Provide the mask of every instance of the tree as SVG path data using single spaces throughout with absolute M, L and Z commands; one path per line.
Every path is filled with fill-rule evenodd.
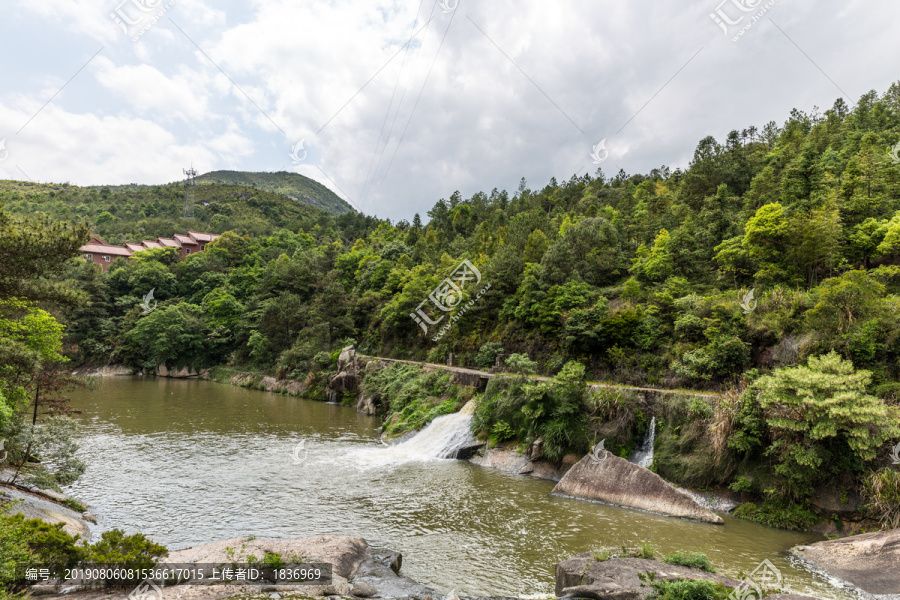
M 757 269 L 754 276 L 758 283 L 768 285 L 780 282 L 791 282 L 795 277 L 795 267 L 789 263 L 787 249 L 790 243 L 790 226 L 783 207 L 779 202 L 762 206 L 746 224 L 742 245 Z
M 659 283 L 665 280 L 673 274 L 673 261 L 670 249 L 670 236 L 668 230 L 662 229 L 656 237 L 652 246 L 649 250 L 643 245 L 639 248 L 630 270 L 641 281 L 645 283 Z
M 754 385 L 772 437 L 772 444 L 765 453 L 776 461 L 775 473 L 780 479 L 780 494 L 793 500 L 805 499 L 828 472 L 859 469 L 863 464 L 874 459 L 877 451 L 885 442 L 900 436 L 898 408 L 887 405 L 880 399 L 865 392 L 873 379 L 869 371 L 855 371 L 853 364 L 832 351 L 826 355 L 810 358 L 807 366 L 777 369 L 773 374 L 760 377 Z
M 885 287 L 874 280 L 864 271 L 847 271 L 839 277 L 827 279 L 816 289 L 817 303 L 807 314 L 811 325 L 824 331 L 837 331 L 841 333 L 847 333 L 853 325 L 878 313 L 881 308 L 880 298 L 885 294 Z
M 17 298 L 34 301 L 50 301 L 72 305 L 81 300 L 83 296 L 60 281 L 53 281 L 48 278 L 62 273 L 66 260 L 78 255 L 78 248 L 88 241 L 90 233 L 86 223 L 75 225 L 52 220 L 49 216 L 25 217 L 13 217 L 0 203 L 0 258 L 0 299 Z

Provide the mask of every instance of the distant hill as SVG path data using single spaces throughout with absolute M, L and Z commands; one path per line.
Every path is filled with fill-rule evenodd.
M 219 233 L 230 230 L 253 237 L 269 236 L 281 228 L 293 231 L 315 231 L 316 238 L 354 240 L 379 224 L 377 220 L 355 211 L 347 211 L 340 214 L 329 214 L 323 209 L 301 201 L 295 201 L 283 194 L 266 191 L 245 185 L 209 183 L 197 186 L 193 219 L 184 218 L 184 188 L 181 182 L 154 186 L 136 185 L 78 187 L 70 184 L 46 184 L 24 181 L 0 180 L 0 202 L 13 214 L 30 215 L 41 212 L 61 221 L 90 221 L 93 232 L 114 245 L 160 236 L 167 237 L 189 229 Z
M 331 214 L 337 215 L 352 212 L 353 208 L 328 188 L 312 179 L 296 173 L 286 172 L 247 172 L 222 170 L 207 173 L 197 178 L 198 184 L 213 183 L 244 186 L 287 196 L 299 202 L 319 208 Z

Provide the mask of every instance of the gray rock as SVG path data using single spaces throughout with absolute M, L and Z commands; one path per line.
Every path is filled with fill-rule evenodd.
M 55 502 L 38 492 L 33 493 L 17 488 L 0 486 L 0 498 L 7 500 L 21 500 L 21 502 L 12 507 L 11 513 L 21 513 L 27 518 L 36 518 L 49 523 L 62 523 L 64 531 L 72 535 L 78 535 L 85 539 L 90 539 L 90 530 L 86 521 L 80 513 Z
M 467 460 L 476 454 L 480 450 L 486 445 L 482 442 L 460 448 L 456 452 L 454 456 L 450 457 L 461 460 Z
M 394 573 L 398 575 L 402 565 L 402 553 L 391 551 L 383 554 L 374 555 L 372 558 L 382 564 L 391 568 Z
M 427 587 L 397 573 L 402 557 L 397 553 L 391 553 L 384 555 L 374 556 L 370 555 L 363 561 L 352 581 L 355 590 L 358 584 L 367 584 L 376 590 L 375 596 L 383 598 L 423 598 L 427 596 L 440 597 L 433 589 Z
M 378 411 L 377 406 L 372 396 L 366 395 L 361 392 L 356 407 L 357 412 L 371 416 L 376 415 Z
M 371 597 L 376 595 L 377 591 L 374 587 L 368 584 L 363 582 L 355 583 L 351 586 L 351 591 L 354 596 L 363 597 Z
M 597 461 L 592 455 L 587 455 L 568 471 L 554 488 L 552 493 L 599 501 L 621 506 L 637 508 L 661 514 L 716 524 L 723 524 L 722 518 L 699 504 L 685 493 L 681 492 L 654 473 L 604 450 L 601 460 Z
M 649 596 L 653 590 L 640 576 L 646 577 L 646 573 L 654 573 L 656 581 L 699 580 L 708 580 L 732 589 L 741 582 L 729 578 L 692 568 L 662 563 L 654 560 L 635 558 L 615 558 L 601 562 L 594 559 L 590 553 L 584 553 L 555 565 L 556 585 L 555 592 L 558 597 L 581 598 L 589 598 L 599 600 L 641 600 Z
M 367 555 L 367 545 L 363 538 L 331 535 L 289 540 L 233 539 L 201 545 L 171 552 L 168 559 L 171 563 L 187 563 L 192 562 L 208 564 L 227 563 L 243 560 L 247 555 L 262 556 L 268 551 L 287 557 L 294 555 L 302 556 L 305 561 L 330 563 L 333 567 L 333 575 L 346 579 L 352 578 Z
M 836 540 L 819 542 L 806 546 L 798 546 L 792 549 L 792 553 L 812 563 L 831 575 L 848 583 L 867 593 L 877 597 L 896 598 L 900 596 L 900 529 L 851 536 Z

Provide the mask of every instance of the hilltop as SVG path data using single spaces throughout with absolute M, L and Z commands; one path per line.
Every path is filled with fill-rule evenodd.
M 343 214 L 354 210 L 350 205 L 326 187 L 318 182 L 300 174 L 282 171 L 278 172 L 250 172 L 221 170 L 207 173 L 197 178 L 198 184 L 214 183 L 245 186 L 277 194 L 281 194 L 299 202 L 319 208 L 331 214 Z
M 138 185 L 81 187 L 69 184 L 35 183 L 0 179 L 0 201 L 12 214 L 27 215 L 42 212 L 56 220 L 79 222 L 88 219 L 93 232 L 112 244 L 120 244 L 160 236 L 165 237 L 190 229 L 221 233 L 232 230 L 241 235 L 266 236 L 280 229 L 318 231 L 333 239 L 352 236 L 362 232 L 376 221 L 353 211 L 335 215 L 315 206 L 296 201 L 284 195 L 244 186 L 208 183 L 196 187 L 193 219 L 184 219 L 184 188 L 180 182 L 155 186 Z

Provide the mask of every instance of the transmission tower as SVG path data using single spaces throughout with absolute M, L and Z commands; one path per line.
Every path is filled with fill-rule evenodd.
M 191 165 L 191 168 L 183 171 L 186 176 L 184 184 L 185 188 L 184 218 L 190 219 L 194 219 L 194 205 L 195 177 L 197 176 L 197 172 Z

